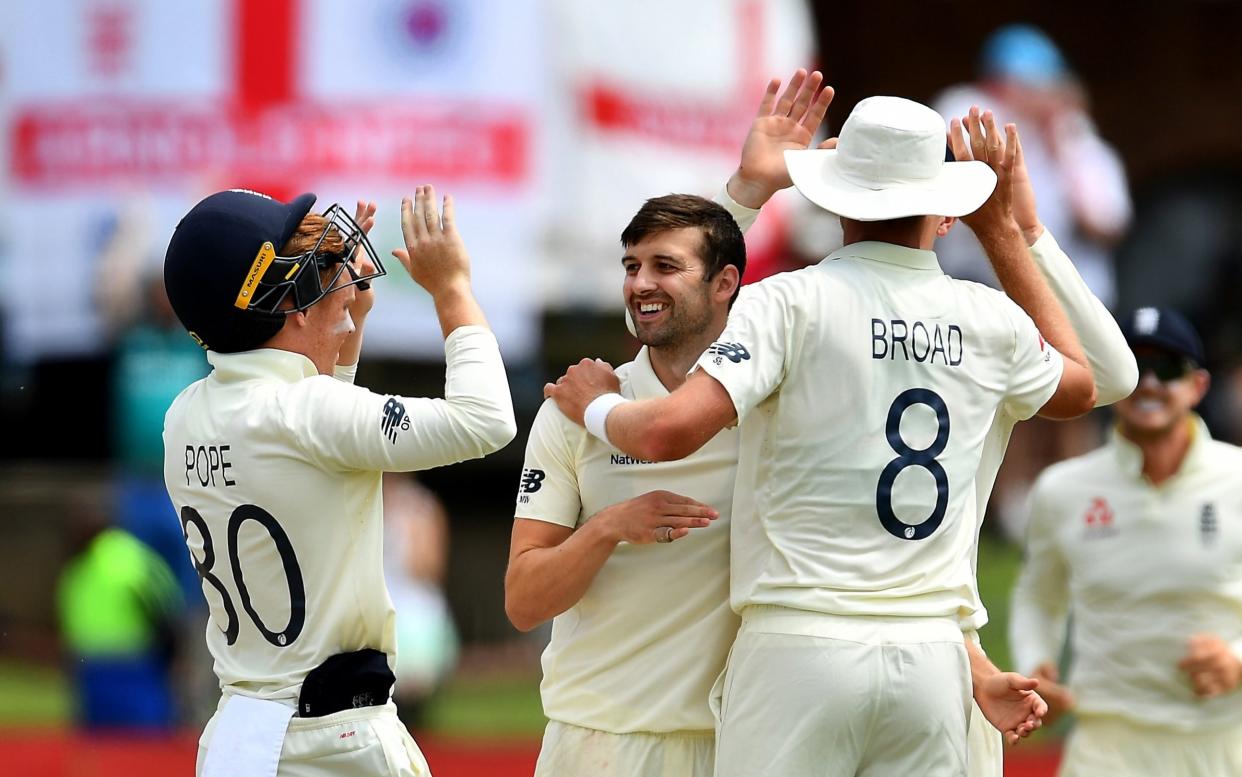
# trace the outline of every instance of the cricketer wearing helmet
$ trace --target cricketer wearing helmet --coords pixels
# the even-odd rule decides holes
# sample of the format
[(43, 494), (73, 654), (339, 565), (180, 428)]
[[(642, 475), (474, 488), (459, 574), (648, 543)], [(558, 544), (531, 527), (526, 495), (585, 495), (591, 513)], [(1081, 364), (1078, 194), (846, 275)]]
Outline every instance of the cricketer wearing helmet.
[(352, 384), (364, 319), (374, 299), (370, 283), (385, 272), (366, 237), (376, 206), (360, 204), (355, 220), (334, 204), (321, 215), (312, 213), (313, 194), (284, 203), (255, 192), (235, 190), (213, 194), (195, 206), (176, 228), (165, 259), (165, 281), (172, 306), (189, 333), (208, 350), (212, 374), (184, 390), (168, 411), (165, 424), (165, 478), (211, 613), (205, 634), (222, 690), (221, 704), (201, 737), (197, 772), (207, 775), (423, 775), (428, 767), (389, 702), (395, 653), (394, 614), (383, 579), (381, 473), (423, 469), (486, 455), (508, 443), (516, 433), (512, 407), (498, 346), (471, 292), (468, 256), (454, 226), (452, 200), (446, 197), (441, 217), (431, 187), (419, 187), (413, 202), (402, 201), (401, 220), (406, 246), (393, 252), (412, 278), (431, 295), (445, 339), (445, 398), (430, 399), (378, 394)]

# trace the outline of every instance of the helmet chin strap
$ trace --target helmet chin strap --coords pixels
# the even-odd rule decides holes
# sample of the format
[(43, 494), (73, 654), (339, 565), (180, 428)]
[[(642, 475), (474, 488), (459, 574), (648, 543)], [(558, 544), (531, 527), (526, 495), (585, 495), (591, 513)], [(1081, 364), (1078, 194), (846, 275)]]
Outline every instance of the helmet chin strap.
[(637, 337), (636, 327), (629, 307), (627, 306), (624, 313), (625, 317), (625, 321), (627, 329), (631, 335)]

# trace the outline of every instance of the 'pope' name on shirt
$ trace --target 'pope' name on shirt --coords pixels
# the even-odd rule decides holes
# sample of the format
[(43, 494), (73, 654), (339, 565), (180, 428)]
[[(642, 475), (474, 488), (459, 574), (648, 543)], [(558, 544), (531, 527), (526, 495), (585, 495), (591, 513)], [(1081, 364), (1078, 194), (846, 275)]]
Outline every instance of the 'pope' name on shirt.
[(879, 360), (901, 358), (927, 364), (939, 363), (948, 366), (960, 366), (963, 356), (963, 337), (961, 328), (954, 324), (943, 325), (938, 323), (927, 324), (917, 320), (909, 325), (905, 320), (871, 318), (871, 358)]

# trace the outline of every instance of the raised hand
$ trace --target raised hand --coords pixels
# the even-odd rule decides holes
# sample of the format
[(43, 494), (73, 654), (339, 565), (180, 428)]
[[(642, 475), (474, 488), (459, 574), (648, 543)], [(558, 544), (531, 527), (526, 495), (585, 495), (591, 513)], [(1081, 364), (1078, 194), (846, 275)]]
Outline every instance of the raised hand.
[(667, 543), (686, 536), (692, 529), (708, 527), (718, 516), (718, 512), (711, 507), (688, 497), (666, 491), (652, 491), (604, 509), (590, 519), (606, 525), (610, 538), (634, 544)]
[(401, 208), (401, 222), (406, 248), (393, 250), (392, 254), (401, 262), (413, 280), (435, 297), (444, 292), (468, 290), (470, 283), (470, 259), (464, 243), (455, 226), (453, 198), (447, 194), (443, 201), (443, 216), (437, 209), (434, 189), (431, 185), (417, 186), (414, 200), (403, 198)]
[[(974, 212), (961, 218), (979, 236), (1018, 227), (1014, 210), (1014, 172), (1018, 148), (1016, 124), (1007, 124), (1003, 136), (991, 111), (980, 112), (979, 107), (973, 107), (961, 123), (955, 117), (950, 128), (950, 144), (956, 161), (976, 160), (986, 163), (997, 174), (997, 184), (990, 197)], [(963, 123), (969, 139), (968, 145), (963, 139), (961, 129)], [(1034, 202), (1032, 193), (1030, 202), (1032, 209)]]
[[(374, 306), (375, 292), (370, 281), (363, 281), (356, 285), (354, 301), (349, 305), (349, 311), (356, 325), (360, 325)], [(358, 199), (354, 219), (365, 236), (374, 227), (377, 208), (376, 203)], [(356, 275), (364, 276), (375, 272), (376, 268), (363, 246), (359, 245), (351, 258)]]
[[(793, 185), (784, 162), (784, 150), (808, 148), (835, 94), (831, 86), (820, 87), (824, 78), (818, 70), (809, 74), (800, 68), (794, 74), (784, 92), (777, 97), (781, 84), (780, 79), (772, 79), (768, 84), (756, 115), (743, 145), (739, 166), (727, 185), (729, 193), (739, 204), (758, 209), (777, 191)], [(832, 143), (826, 142), (821, 147), (829, 148), (835, 145), (834, 138)]]

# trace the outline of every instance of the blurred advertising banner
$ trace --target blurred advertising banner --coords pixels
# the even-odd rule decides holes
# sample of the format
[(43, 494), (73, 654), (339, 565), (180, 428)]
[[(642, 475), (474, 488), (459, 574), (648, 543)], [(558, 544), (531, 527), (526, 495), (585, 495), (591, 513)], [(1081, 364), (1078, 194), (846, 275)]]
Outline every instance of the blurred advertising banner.
[[(158, 272), (168, 238), (181, 214), (204, 195), (223, 188), (250, 187), (282, 198), (314, 190), (320, 206), (364, 198), (380, 202), (379, 221), (371, 237), (382, 258), (401, 243), (397, 211), (400, 197), (427, 181), (456, 197), (459, 225), (472, 255), (476, 290), (507, 355), (524, 359), (538, 347), (538, 313), (545, 307), (616, 307), (620, 282), (617, 235), (644, 198), (674, 190), (712, 194), (727, 178), (766, 78), (809, 62), (811, 27), (801, 0), (634, 0), (623, 3), (529, 0), (40, 0), (11, 8), (0, 37), (0, 118), (5, 126), (0, 211), (5, 350), (17, 360), (100, 352), (109, 343), (96, 306), (100, 288)], [(368, 354), (439, 358), (442, 343), (429, 298), (409, 281), (394, 258), (367, 331)]]
[[(552, 26), (557, 43), (552, 53), (554, 91), (565, 99), (558, 107), (563, 113), (551, 132), (560, 162), (552, 171), (557, 196), (547, 234), (550, 261), (546, 262), (543, 283), (550, 307), (592, 305), (615, 309), (621, 302), (620, 233), (646, 198), (676, 192), (714, 196), (736, 167), (740, 148), (769, 78), (787, 79), (797, 67), (814, 66), (813, 25), (803, 0), (630, 0), (610, 3), (557, 0)], [(749, 260), (759, 265), (778, 250), (788, 222), (791, 198), (777, 197), (747, 235)]]
[[(508, 354), (521, 358), (535, 348), (538, 302), (518, 268), (537, 262), (537, 221), (530, 206), (540, 185), (535, 122), (544, 90), (539, 7), (535, 0), (349, 0), (233, 0), (43, 0), (19, 5), (3, 34), (7, 175), (4, 213), (7, 261), (8, 345), (17, 358), (96, 351), (105, 345), (93, 298), (97, 287), (117, 280), (100, 277), (101, 256), (131, 252), (127, 273), (157, 272), (176, 220), (198, 199), (219, 188), (246, 187), (283, 197), (314, 190), (321, 208), (335, 201), (377, 200), (382, 210), (372, 237), (382, 257), (401, 243), (397, 213), (400, 198), (425, 181), (456, 197), (460, 224), (472, 254), (479, 297)], [(438, 357), (442, 352), (440, 332), (428, 297), (410, 282), (394, 258), (366, 335), (368, 354)]]

